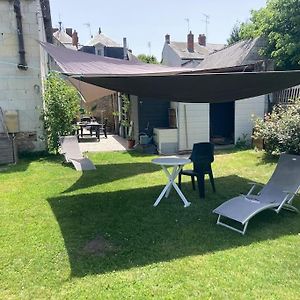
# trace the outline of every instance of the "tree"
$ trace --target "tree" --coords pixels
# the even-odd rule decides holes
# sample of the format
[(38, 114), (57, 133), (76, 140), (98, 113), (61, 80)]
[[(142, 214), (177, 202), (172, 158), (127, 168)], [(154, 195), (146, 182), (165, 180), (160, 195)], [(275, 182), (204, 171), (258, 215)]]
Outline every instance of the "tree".
[(45, 83), (45, 90), (44, 99), (45, 103), (44, 114), (45, 127), (47, 138), (48, 151), (56, 153), (58, 152), (59, 144), (59, 136), (64, 135), (72, 134), (75, 129), (73, 123), (74, 119), (77, 117), (79, 110), (79, 104), (80, 98), (78, 93), (76, 89), (67, 84), (57, 73), (50, 72)]
[(239, 32), (241, 39), (246, 39), (261, 36), (266, 38), (267, 44), (262, 53), (268, 57), (273, 58), (277, 69), (285, 70), (288, 69), (300, 69), (300, 4), (299, 0), (268, 0), (266, 7), (256, 11), (256, 10), (251, 11), (251, 17), (249, 22), (243, 23), (241, 24)]
[(146, 63), (153, 64), (159, 64), (159, 63), (156, 58), (156, 57), (152, 55), (140, 54), (139, 53), (138, 58), (139, 60)]
[(227, 40), (228, 45), (234, 44), (235, 43), (241, 40), (240, 31), (241, 24), (238, 21), (234, 26), (230, 35), (230, 36)]

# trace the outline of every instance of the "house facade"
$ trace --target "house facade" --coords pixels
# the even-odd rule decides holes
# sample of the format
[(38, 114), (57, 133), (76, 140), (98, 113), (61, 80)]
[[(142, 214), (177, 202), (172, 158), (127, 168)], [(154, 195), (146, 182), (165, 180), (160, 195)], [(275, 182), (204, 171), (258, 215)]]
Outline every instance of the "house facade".
[(37, 41), (51, 41), (51, 32), (49, 33), (49, 27), (51, 31), (51, 23), (49, 1), (37, 1), (39, 0), (25, 1), (16, 0), (14, 1), (0, 1), (0, 26), (1, 30), (0, 39), (0, 106), (3, 112), (3, 117), (10, 133), (14, 135), (19, 152), (44, 150), (45, 146), (43, 124), (41, 117), (43, 106), (43, 99), (42, 95), (43, 87), (43, 81), (47, 72), (47, 58)]
[[(191, 150), (194, 143), (211, 141), (217, 144), (223, 145), (236, 143), (240, 140), (250, 141), (253, 128), (252, 116), (263, 117), (267, 107), (268, 96), (264, 95), (253, 98), (236, 101), (228, 98), (228, 102), (216, 104), (202, 103), (187, 103), (171, 102), (170, 106), (176, 115), (176, 136), (173, 129), (169, 129), (173, 137), (172, 141), (167, 141), (174, 146), (165, 147), (171, 152)], [(163, 62), (171, 65), (195, 67), (200, 70), (209, 70), (215, 72), (256, 71), (268, 70), (273, 66), (259, 56), (259, 50), (262, 46), (263, 40), (257, 39), (247, 41), (243, 41), (219, 50), (211, 48), (205, 50), (207, 54), (203, 56), (204, 50), (199, 54), (198, 46), (193, 46), (193, 38), (190, 33), (187, 39), (186, 48), (180, 52), (180, 57), (178, 48), (173, 49), (176, 42), (171, 43), (167, 34), (163, 52)], [(198, 43), (203, 37), (201, 34), (198, 39)], [(190, 56), (186, 55), (186, 52), (190, 52)], [(198, 97), (201, 98), (201, 90)], [(155, 131), (159, 135), (159, 130)], [(161, 149), (162, 154), (165, 149)]]

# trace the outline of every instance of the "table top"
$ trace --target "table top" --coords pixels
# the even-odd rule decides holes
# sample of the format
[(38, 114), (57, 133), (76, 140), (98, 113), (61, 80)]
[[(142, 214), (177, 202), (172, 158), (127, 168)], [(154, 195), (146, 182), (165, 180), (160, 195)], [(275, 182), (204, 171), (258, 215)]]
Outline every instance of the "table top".
[(77, 122), (77, 125), (84, 126), (95, 126), (102, 125), (102, 123), (94, 122)]
[(173, 166), (174, 165), (183, 165), (187, 164), (191, 162), (191, 160), (187, 158), (175, 157), (162, 157), (160, 158), (156, 158), (152, 160), (152, 163), (159, 165)]

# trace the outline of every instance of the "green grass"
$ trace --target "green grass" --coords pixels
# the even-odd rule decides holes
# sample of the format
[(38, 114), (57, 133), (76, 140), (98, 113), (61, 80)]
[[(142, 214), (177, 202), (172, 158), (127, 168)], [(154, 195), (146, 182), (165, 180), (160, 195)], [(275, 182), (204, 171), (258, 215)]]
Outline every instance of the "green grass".
[[(174, 191), (155, 208), (152, 205), (165, 184), (166, 178), (158, 166), (151, 164), (152, 156), (145, 156), (134, 153), (100, 153), (88, 155), (97, 165), (97, 171), (81, 173), (61, 163), (61, 158), (53, 157), (37, 159), (23, 159), (19, 164), (0, 171), (0, 299), (218, 299), (300, 299), (300, 216), (284, 210), (278, 215), (269, 210), (256, 216), (249, 224), (246, 237), (216, 225), (216, 217), (211, 210), (227, 199), (248, 190), (248, 181), (267, 182), (276, 164), (275, 160), (267, 161), (260, 152), (248, 151), (217, 154), (213, 166), (216, 182), (217, 194), (212, 193), (210, 185), (206, 181), (206, 200), (199, 200), (197, 191), (193, 191), (188, 178), (184, 179), (183, 192), (193, 205), (186, 209)], [(107, 240), (104, 249), (89, 251), (90, 241)], [(299, 195), (295, 200), (296, 207), (300, 208)]]

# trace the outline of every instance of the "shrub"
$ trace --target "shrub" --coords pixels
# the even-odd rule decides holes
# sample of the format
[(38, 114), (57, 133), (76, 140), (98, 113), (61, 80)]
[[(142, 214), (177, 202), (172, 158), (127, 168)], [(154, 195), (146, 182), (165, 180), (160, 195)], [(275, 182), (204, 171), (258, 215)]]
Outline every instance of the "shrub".
[(255, 122), (254, 138), (264, 138), (265, 149), (268, 154), (279, 154), (283, 152), (296, 154), (300, 154), (300, 98), (294, 102), (288, 105), (278, 105), (274, 107), (273, 112), (266, 115), (264, 119), (256, 119)]
[(235, 144), (235, 148), (238, 149), (242, 150), (249, 149), (251, 145), (251, 142), (249, 138), (248, 139), (248, 134), (243, 133), (240, 137), (239, 136)]
[(44, 99), (45, 103), (44, 116), (45, 128), (47, 137), (47, 141), (48, 151), (56, 153), (58, 152), (59, 144), (59, 136), (64, 135), (72, 134), (75, 130), (73, 122), (77, 116), (79, 111), (79, 103), (80, 99), (77, 90), (66, 83), (57, 73), (50, 72), (45, 83), (45, 90)]

